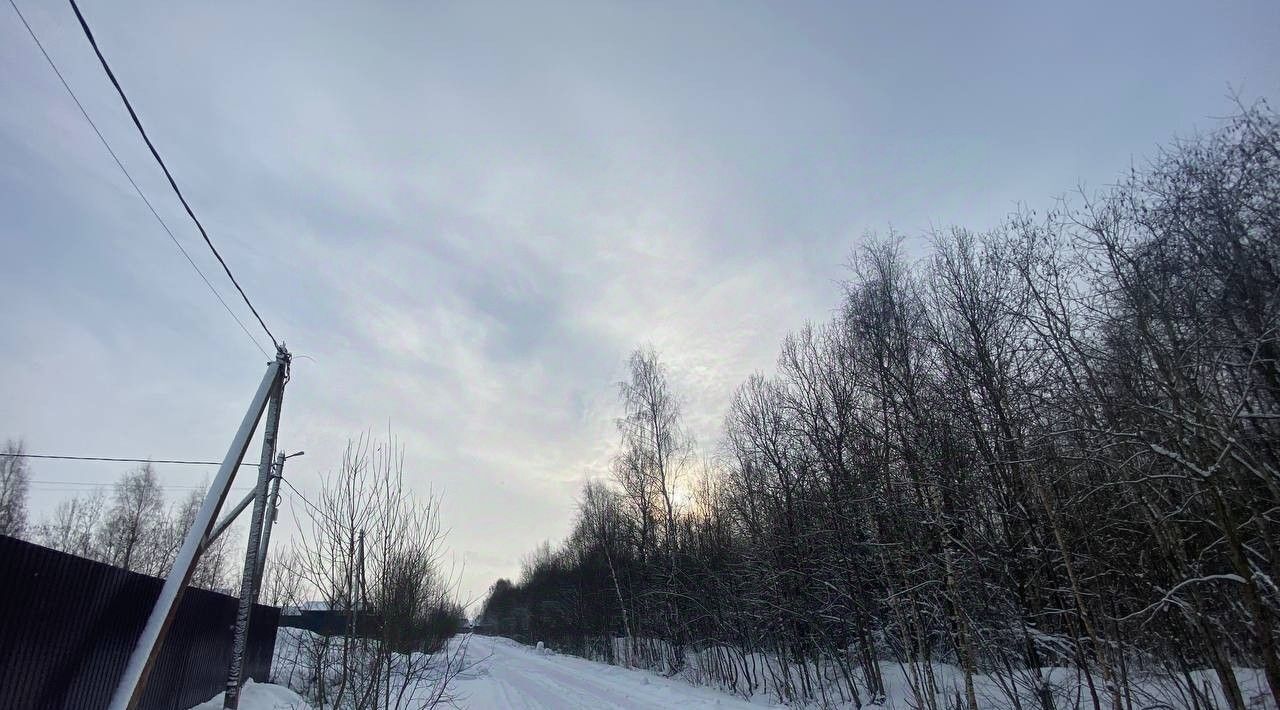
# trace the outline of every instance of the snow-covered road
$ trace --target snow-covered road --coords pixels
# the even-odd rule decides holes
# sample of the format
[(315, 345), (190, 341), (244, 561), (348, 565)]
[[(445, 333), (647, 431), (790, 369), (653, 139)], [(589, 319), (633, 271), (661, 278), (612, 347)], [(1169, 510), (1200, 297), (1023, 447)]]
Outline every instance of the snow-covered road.
[(540, 654), (535, 650), (503, 638), (471, 636), (466, 654), (473, 666), (451, 684), (451, 692), (457, 693), (457, 705), (466, 708), (561, 709), (580, 708), (601, 709), (643, 709), (716, 707), (721, 708), (761, 708), (739, 699), (712, 689), (694, 687), (684, 682), (663, 678), (647, 672), (625, 669), (569, 656)]

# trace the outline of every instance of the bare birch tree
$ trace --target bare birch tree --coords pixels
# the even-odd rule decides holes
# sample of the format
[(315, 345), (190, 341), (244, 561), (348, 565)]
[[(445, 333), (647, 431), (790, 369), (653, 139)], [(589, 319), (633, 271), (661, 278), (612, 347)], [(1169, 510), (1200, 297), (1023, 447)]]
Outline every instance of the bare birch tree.
[(25, 453), (23, 441), (10, 439), (6, 443), (4, 450), (0, 455), (0, 534), (16, 537), (22, 536), (26, 532), (27, 524), (27, 512), (26, 508), (29, 482), (29, 468), (27, 460), (21, 455)]

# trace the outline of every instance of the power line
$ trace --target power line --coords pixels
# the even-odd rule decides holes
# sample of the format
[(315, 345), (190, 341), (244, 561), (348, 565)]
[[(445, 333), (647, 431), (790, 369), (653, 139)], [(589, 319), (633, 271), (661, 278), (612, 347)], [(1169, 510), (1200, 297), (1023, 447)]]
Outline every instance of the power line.
[(287, 479), (280, 477), (281, 482), (288, 486), (305, 504), (324, 517), (328, 517), (322, 510), (310, 502), (303, 493), (299, 490)]
[(342, 522), (337, 520), (314, 504), (295, 486), (286, 478), (281, 477), (280, 481), (286, 485), (309, 507), (327, 521), (340, 527), (344, 525)]
[(175, 245), (228, 313), (245, 333), (264, 356), (269, 357), (266, 351), (229, 306), (182, 245), (145, 195), (88, 113), (39, 39), (14, 0), (9, 0), (11, 5), (53, 71), (84, 117), (135, 191)]
[[(69, 460), (105, 462), (155, 464), (200, 465), (220, 466), (222, 462), (214, 461), (182, 460), (135, 458), (91, 456), (57, 455), (4, 452), (0, 452), (0, 456), (6, 456), (18, 458)], [(241, 462), (238, 466), (245, 467), (257, 467), (258, 464)]]
[(280, 345), (234, 276), (226, 262), (213, 244), (204, 227), (183, 195), (174, 178), (146, 132), (136, 112), (101, 51), (90, 29), (75, 0), (68, 0), (87, 39), (93, 48), (105, 72), (125, 105), (133, 122), (153, 156), (162, 169), (170, 185), (207, 244), (249, 308), (277, 349)]
[[(44, 489), (51, 492), (56, 491), (95, 490), (115, 485), (115, 482), (106, 482), (98, 483), (82, 481), (71, 481), (32, 479), (27, 482), (34, 486), (53, 486), (53, 488)], [(157, 488), (168, 490), (205, 490), (208, 486), (200, 485), (168, 484), (157, 484)], [(242, 491), (253, 490), (253, 486), (236, 486), (229, 490)]]

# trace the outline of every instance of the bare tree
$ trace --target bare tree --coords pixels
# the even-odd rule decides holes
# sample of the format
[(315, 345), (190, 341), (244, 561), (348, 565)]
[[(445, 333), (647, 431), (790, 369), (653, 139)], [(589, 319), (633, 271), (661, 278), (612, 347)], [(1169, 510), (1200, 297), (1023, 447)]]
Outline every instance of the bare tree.
[(29, 469), (26, 459), (22, 456), (25, 452), (24, 443), (20, 440), (8, 439), (4, 450), (0, 455), (0, 534), (16, 537), (22, 536), (26, 532), (27, 522), (27, 512), (26, 508), (29, 482)]
[[(238, 589), (239, 581), (236, 566), (237, 543), (236, 527), (232, 526), (202, 551), (190, 581), (192, 586), (234, 594)], [(204, 489), (192, 490), (185, 498), (173, 505), (163, 526), (157, 531), (159, 551), (163, 558), (160, 570), (169, 570), (187, 534), (193, 523), (206, 494)]]
[[(667, 372), (652, 346), (634, 350), (629, 360), (630, 378), (619, 385), (624, 414), (617, 423), (622, 440), (614, 465), (615, 474), (641, 520), (641, 555), (648, 555), (648, 545), (652, 543), (665, 562), (663, 571), (666, 598), (660, 603), (658, 613), (664, 635), (675, 644), (667, 664), (670, 669), (679, 669), (683, 664), (683, 634), (679, 608), (670, 597), (679, 594), (677, 557), (678, 543), (676, 488), (694, 454), (693, 439), (683, 425), (680, 402), (669, 385)], [(655, 517), (660, 521), (660, 539), (653, 529)]]
[(164, 496), (151, 465), (145, 464), (138, 468), (125, 473), (113, 487), (110, 506), (106, 511), (96, 532), (97, 551), (103, 561), (127, 569), (153, 575), (165, 573), (165, 532), (169, 522), (164, 509)]
[(105, 505), (105, 494), (100, 489), (86, 495), (74, 497), (59, 503), (49, 518), (38, 525), (35, 530), (35, 541), (42, 545), (68, 553), (95, 559), (99, 557), (96, 548), (97, 540), (96, 533)]
[(618, 423), (623, 439), (622, 456), (628, 463), (627, 470), (643, 478), (646, 483), (638, 488), (659, 498), (663, 518), (663, 547), (671, 554), (675, 544), (676, 486), (693, 454), (692, 438), (683, 425), (679, 400), (669, 386), (667, 372), (652, 347), (636, 349), (630, 357), (630, 379), (619, 385), (625, 413)]

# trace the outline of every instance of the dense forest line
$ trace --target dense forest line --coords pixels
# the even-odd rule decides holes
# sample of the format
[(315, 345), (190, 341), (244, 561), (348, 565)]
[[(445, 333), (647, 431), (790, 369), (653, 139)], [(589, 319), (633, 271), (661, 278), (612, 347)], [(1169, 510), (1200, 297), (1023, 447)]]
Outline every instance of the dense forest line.
[[(774, 375), (754, 375), (735, 392), (717, 445), (699, 451), (682, 423), (680, 401), (656, 352), (639, 349), (621, 391), (620, 443), (610, 476), (586, 484), (569, 538), (531, 554), (518, 581), (498, 580), (483, 610), (492, 631), (572, 652), (675, 674), (697, 662), (699, 678), (749, 694), (764, 685), (781, 700), (863, 704), (884, 700), (886, 663), (904, 672), (916, 707), (981, 707), (976, 677), (1003, 689), (1013, 707), (1152, 707), (1146, 680), (1157, 676), (1189, 708), (1280, 703), (1280, 122), (1269, 106), (1242, 109), (1210, 133), (1174, 143), (1103, 193), (1065, 200), (1047, 213), (1022, 212), (988, 233), (955, 228), (928, 235), (928, 249), (908, 248), (899, 235), (868, 239), (851, 260), (842, 305), (829, 322), (804, 325), (783, 341)], [(1070, 667), (1078, 696), (1066, 697), (1048, 669)], [(1241, 669), (1262, 669), (1256, 697), (1250, 697)], [(957, 685), (939, 693), (942, 667), (954, 669)]]

